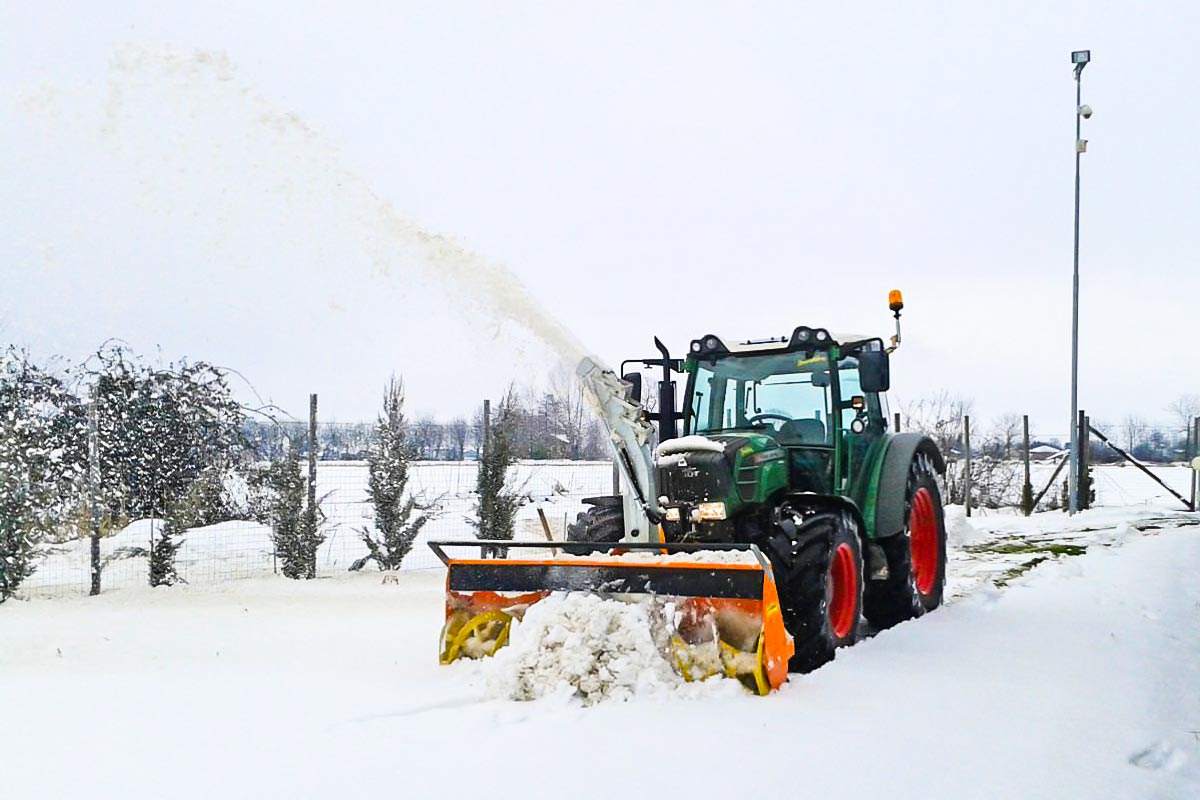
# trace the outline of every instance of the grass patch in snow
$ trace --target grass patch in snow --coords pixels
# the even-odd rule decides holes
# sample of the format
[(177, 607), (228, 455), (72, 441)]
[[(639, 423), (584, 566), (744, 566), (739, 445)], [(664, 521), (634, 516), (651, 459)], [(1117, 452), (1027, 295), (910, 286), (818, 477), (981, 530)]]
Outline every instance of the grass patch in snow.
[(966, 546), (963, 550), (974, 555), (987, 555), (992, 554), (1000, 556), (1029, 555), (1034, 556), (1011, 566), (991, 580), (998, 588), (1004, 588), (1013, 581), (1021, 577), (1040, 564), (1048, 560), (1084, 555), (1088, 549), (1086, 545), (1071, 543), (1017, 539), (1003, 539)]
[(1084, 554), (1088, 548), (1084, 545), (1053, 542), (1042, 542), (1026, 540), (1008, 539), (967, 546), (963, 548), (966, 552), (975, 553), (1018, 554), (1027, 553), (1046, 553), (1056, 557), (1061, 556), (1076, 556)]

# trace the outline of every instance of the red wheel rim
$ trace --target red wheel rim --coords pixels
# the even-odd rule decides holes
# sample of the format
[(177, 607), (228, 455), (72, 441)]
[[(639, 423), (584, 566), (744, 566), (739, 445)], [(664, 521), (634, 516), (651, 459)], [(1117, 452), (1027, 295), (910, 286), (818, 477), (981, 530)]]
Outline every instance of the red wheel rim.
[(847, 543), (841, 543), (835, 549), (832, 560), (829, 578), (832, 590), (828, 608), (830, 623), (834, 636), (839, 639), (844, 638), (852, 632), (857, 621), (858, 574), (853, 550)]
[(917, 590), (923, 595), (928, 595), (934, 590), (939, 568), (939, 541), (936, 511), (932, 495), (927, 488), (922, 487), (917, 490), (912, 499), (909, 529), (912, 570)]

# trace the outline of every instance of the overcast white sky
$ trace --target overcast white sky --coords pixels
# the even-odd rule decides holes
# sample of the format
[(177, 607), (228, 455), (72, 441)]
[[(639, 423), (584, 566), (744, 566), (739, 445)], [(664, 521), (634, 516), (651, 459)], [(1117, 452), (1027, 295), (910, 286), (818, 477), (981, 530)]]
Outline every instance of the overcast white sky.
[[(369, 419), (389, 372), (406, 376), (412, 410), (453, 417), (516, 378), (540, 378), (556, 359), (481, 298), (503, 276), (425, 240), (417, 227), (448, 235), (487, 261), (509, 268), (539, 305), (609, 362), (651, 353), (654, 333), (682, 352), (690, 338), (709, 331), (742, 338), (783, 334), (799, 323), (889, 335), (888, 289), (906, 291), (905, 342), (893, 361), (893, 405), (941, 388), (975, 398), (977, 416), (1027, 411), (1043, 433), (1066, 431), (1068, 397), (1074, 100), (1069, 52), (1091, 47), (1094, 60), (1084, 73), (1084, 100), (1094, 107), (1083, 174), (1081, 396), (1095, 418), (1167, 417), (1163, 405), (1182, 392), (1200, 392), (1196, 221), (1200, 216), (1200, 117), (1195, 86), (1200, 69), (1200, 3), (480, 3), (111, 3), (8, 2), (0, 6), (0, 339), (78, 359), (112, 336), (166, 361), (185, 356), (237, 368), (275, 401), (299, 414), (316, 390), (327, 418)], [(506, 309), (523, 319), (531, 313), (509, 294)]]

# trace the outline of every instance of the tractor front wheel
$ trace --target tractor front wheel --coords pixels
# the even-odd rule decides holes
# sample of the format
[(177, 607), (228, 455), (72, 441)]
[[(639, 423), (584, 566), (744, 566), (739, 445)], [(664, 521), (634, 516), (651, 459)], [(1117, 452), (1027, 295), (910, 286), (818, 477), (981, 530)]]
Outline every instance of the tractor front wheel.
[(887, 557), (888, 578), (868, 582), (864, 598), (864, 615), (873, 627), (881, 630), (933, 610), (941, 604), (946, 573), (946, 534), (941, 496), (932, 467), (924, 456), (918, 456), (910, 467), (906, 489), (905, 527), (902, 532), (877, 541)]
[(790, 672), (811, 672), (833, 659), (837, 648), (853, 644), (856, 640), (862, 608), (863, 576), (861, 549), (857, 526), (847, 514), (836, 512), (816, 512), (798, 525), (796, 541), (800, 545), (786, 580), (780, 588), (785, 624), (795, 641), (795, 653), (789, 664)]

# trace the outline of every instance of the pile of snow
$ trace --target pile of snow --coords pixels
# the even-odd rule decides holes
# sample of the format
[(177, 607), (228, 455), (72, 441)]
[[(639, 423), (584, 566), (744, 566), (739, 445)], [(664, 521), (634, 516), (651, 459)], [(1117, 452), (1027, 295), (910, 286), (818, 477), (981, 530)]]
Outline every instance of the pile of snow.
[(710, 439), (702, 435), (693, 434), (670, 439), (660, 443), (655, 450), (655, 456), (661, 456), (698, 451), (702, 451), (724, 453), (725, 445), (720, 442)]
[(647, 598), (646, 602), (624, 602), (586, 593), (570, 593), (551, 596), (531, 607), (512, 631), (510, 644), (491, 660), (486, 684), (491, 695), (513, 700), (534, 700), (548, 696), (581, 698), (586, 706), (606, 699), (627, 700), (637, 695), (660, 694), (682, 683), (662, 653), (666, 640), (666, 625), (660, 610)]
[(567, 553), (546, 556), (547, 558), (567, 560), (575, 558), (590, 561), (621, 563), (703, 564), (726, 565), (746, 564), (752, 566), (760, 563), (751, 550), (702, 550), (664, 554), (656, 550), (635, 550), (618, 554), (602, 553), (575, 555)]

